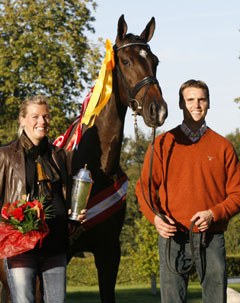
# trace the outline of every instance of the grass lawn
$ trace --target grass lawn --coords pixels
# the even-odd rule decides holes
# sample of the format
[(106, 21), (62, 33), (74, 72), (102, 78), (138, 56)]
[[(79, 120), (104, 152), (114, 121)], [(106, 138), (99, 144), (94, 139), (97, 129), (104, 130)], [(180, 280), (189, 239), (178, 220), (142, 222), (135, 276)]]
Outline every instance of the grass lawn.
[[(151, 294), (150, 288), (147, 286), (116, 286), (116, 299), (117, 303), (160, 303), (160, 297), (159, 293), (156, 295)], [(67, 303), (98, 303), (100, 302), (98, 290), (98, 287), (68, 287), (67, 292)], [(198, 283), (191, 283), (189, 286), (188, 299), (188, 303), (201, 303), (201, 289)], [(240, 285), (231, 284), (230, 287), (240, 291)]]

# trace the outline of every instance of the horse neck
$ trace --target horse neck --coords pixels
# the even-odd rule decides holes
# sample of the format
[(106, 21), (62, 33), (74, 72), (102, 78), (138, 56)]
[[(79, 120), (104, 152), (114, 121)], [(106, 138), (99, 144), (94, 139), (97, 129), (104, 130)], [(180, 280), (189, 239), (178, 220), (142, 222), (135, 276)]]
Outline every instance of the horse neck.
[(101, 167), (107, 175), (115, 174), (119, 171), (120, 163), (120, 156), (123, 137), (124, 125), (127, 108), (121, 101), (120, 97), (117, 97), (115, 93), (112, 93), (111, 97), (103, 110), (100, 115), (96, 118), (95, 125), (97, 129), (102, 152), (101, 157)]

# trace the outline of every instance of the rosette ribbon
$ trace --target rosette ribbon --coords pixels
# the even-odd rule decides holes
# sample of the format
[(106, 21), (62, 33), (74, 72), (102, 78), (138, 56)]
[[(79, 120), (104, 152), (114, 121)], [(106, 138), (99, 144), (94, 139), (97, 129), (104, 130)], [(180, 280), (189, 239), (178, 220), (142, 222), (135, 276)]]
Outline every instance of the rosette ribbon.
[[(98, 116), (110, 98), (112, 91), (112, 71), (115, 65), (114, 58), (114, 51), (110, 40), (108, 38), (105, 43), (106, 51), (105, 57), (101, 67), (98, 78), (94, 86), (84, 99), (81, 110), (80, 114), (70, 126), (64, 134), (59, 136), (53, 143), (55, 145), (62, 148), (66, 146), (66, 150), (70, 151), (77, 148), (82, 136), (82, 124), (86, 124), (88, 128), (93, 127), (96, 116)], [(75, 130), (72, 136), (71, 133), (75, 126)], [(70, 136), (71, 137), (68, 143), (67, 142)]]
[(107, 103), (111, 95), (112, 91), (112, 71), (115, 65), (114, 58), (114, 51), (110, 40), (108, 38), (105, 43), (106, 51), (104, 60), (100, 70), (98, 78), (96, 82), (90, 99), (83, 117), (82, 120), (82, 124), (86, 124), (88, 127), (92, 127), (96, 118)]

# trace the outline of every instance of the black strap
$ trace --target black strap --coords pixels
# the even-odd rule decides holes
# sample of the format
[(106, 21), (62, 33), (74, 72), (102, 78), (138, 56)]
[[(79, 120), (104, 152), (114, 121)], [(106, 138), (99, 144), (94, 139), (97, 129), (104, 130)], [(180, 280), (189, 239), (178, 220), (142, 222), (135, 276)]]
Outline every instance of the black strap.
[(157, 81), (156, 77), (152, 76), (147, 76), (137, 83), (133, 89), (132, 91), (131, 89), (131, 96), (133, 99), (141, 88), (148, 84), (158, 84), (158, 79)]

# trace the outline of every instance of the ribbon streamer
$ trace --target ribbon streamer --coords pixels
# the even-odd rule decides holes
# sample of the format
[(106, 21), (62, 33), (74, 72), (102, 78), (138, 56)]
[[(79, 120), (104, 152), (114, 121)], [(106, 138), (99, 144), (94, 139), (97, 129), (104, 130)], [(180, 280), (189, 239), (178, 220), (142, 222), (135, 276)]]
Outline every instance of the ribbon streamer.
[(82, 119), (82, 123), (87, 125), (88, 127), (92, 127), (94, 123), (96, 116), (100, 114), (101, 111), (107, 103), (111, 95), (112, 91), (112, 71), (115, 65), (114, 58), (114, 51), (111, 42), (108, 38), (105, 45), (106, 51), (105, 58), (100, 70), (99, 75), (94, 87), (92, 95), (84, 115)]

